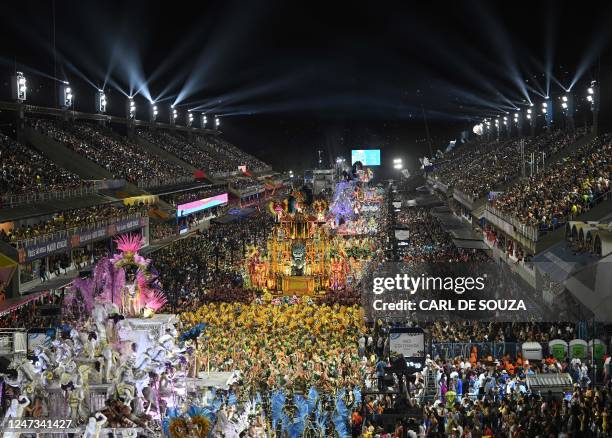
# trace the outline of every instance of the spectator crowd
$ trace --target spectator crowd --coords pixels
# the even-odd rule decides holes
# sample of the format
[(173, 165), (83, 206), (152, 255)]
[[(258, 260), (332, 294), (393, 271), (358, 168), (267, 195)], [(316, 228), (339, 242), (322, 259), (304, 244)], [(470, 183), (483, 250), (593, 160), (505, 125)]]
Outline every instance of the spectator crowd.
[(263, 245), (272, 226), (272, 218), (267, 212), (259, 213), (237, 222), (224, 224), (214, 223), (207, 229), (192, 237), (178, 240), (158, 251), (154, 255), (154, 265), (160, 273), (160, 278), (165, 290), (171, 291), (169, 305), (176, 303), (176, 309), (195, 309), (204, 303), (212, 301), (247, 301), (253, 294), (244, 290), (242, 274), (246, 245)]
[(208, 185), (197, 189), (192, 189), (161, 195), (161, 199), (176, 207), (177, 205), (184, 204), (218, 195), (227, 192), (227, 187), (224, 185), (216, 185), (212, 186)]
[(571, 153), (566, 157), (550, 165), (524, 182), (519, 182), (494, 199), (493, 206), (505, 213), (517, 218), (523, 224), (546, 229), (553, 229), (567, 220), (589, 209), (604, 197), (610, 197), (610, 180), (612, 176), (612, 137), (605, 135), (594, 139)]
[(196, 135), (191, 139), (179, 133), (160, 130), (153, 131), (149, 130), (138, 130), (138, 135), (150, 142), (159, 146), (186, 162), (214, 177), (224, 173), (238, 172), (240, 166), (247, 166), (247, 169), (255, 171), (261, 170), (268, 167), (264, 163), (244, 152), (225, 140), (213, 135)]
[(38, 131), (67, 146), (74, 151), (104, 168), (116, 178), (122, 178), (131, 183), (158, 181), (170, 183), (178, 177), (187, 177), (192, 174), (186, 169), (172, 162), (166, 161), (149, 152), (135, 141), (120, 136), (109, 129), (87, 122), (74, 121), (68, 124), (63, 124), (59, 121), (43, 119), (32, 119), (28, 122)]
[(229, 163), (232, 168), (230, 171), (234, 171), (238, 170), (238, 166), (246, 166), (248, 171), (255, 172), (270, 168), (264, 162), (243, 151), (219, 136), (207, 136), (199, 135), (195, 137), (197, 143), (206, 149), (212, 151), (217, 154), (222, 161)]
[(2, 207), (2, 197), (7, 196), (27, 194), (39, 192), (58, 191), (81, 187), (88, 184), (75, 174), (59, 167), (39, 152), (20, 143), (5, 135), (0, 133), (0, 207)]
[(119, 220), (127, 215), (134, 214), (142, 214), (146, 211), (146, 207), (140, 206), (126, 206), (122, 204), (101, 204), (88, 207), (66, 210), (54, 213), (48, 218), (42, 219), (35, 223), (24, 223), (6, 232), (0, 228), (0, 239), (10, 243), (51, 234), (55, 232), (110, 220)]
[[(526, 137), (492, 142), (485, 140), (478, 141), (459, 147), (445, 155), (443, 163), (436, 165), (435, 175), (445, 184), (456, 188), (474, 200), (482, 197), (519, 177), (522, 171), (521, 157), (528, 161), (533, 153), (534, 159), (542, 161), (542, 155), (545, 161), (563, 150), (585, 134), (581, 130), (574, 133), (569, 133), (562, 131), (556, 131), (550, 134), (545, 133), (535, 137)], [(521, 156), (521, 144), (523, 149)]]

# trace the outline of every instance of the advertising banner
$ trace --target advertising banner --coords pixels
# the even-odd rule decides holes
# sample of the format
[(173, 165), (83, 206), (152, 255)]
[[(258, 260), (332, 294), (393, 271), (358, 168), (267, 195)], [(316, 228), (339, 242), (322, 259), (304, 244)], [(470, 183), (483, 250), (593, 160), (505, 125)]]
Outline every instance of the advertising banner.
[(19, 260), (21, 264), (59, 252), (65, 252), (77, 247), (105, 238), (111, 237), (116, 234), (125, 233), (142, 227), (145, 223), (145, 219), (141, 217), (135, 218), (125, 219), (107, 226), (102, 226), (98, 228), (77, 232), (69, 236), (28, 245), (23, 248), (19, 249)]

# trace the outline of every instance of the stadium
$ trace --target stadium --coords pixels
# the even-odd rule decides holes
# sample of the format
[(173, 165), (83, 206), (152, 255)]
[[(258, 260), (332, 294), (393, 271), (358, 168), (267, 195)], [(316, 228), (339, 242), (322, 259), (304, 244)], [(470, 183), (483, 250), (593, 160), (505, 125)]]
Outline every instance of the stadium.
[(372, 5), (253, 3), (86, 2), (30, 0), (4, 5), (0, 43), (0, 430), (5, 437), (217, 437), (222, 438), (609, 437), (612, 408), (612, 53), (612, 8), (603, 5), (597, 12), (569, 2), (541, 2), (510, 5), (480, 1), (429, 4), (405, 2)]

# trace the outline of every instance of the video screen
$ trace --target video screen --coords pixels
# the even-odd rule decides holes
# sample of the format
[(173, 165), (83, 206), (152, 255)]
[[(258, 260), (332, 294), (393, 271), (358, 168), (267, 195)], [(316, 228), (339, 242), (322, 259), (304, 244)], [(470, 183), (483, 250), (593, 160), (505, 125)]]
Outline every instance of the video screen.
[(214, 207), (219, 205), (223, 205), (228, 203), (228, 193), (222, 193), (224, 194), (217, 195), (213, 197), (207, 198), (183, 204), (177, 205), (177, 217), (185, 216), (196, 212)]
[(381, 163), (381, 158), (380, 149), (368, 149), (366, 150), (352, 150), (351, 155), (351, 160), (352, 164), (359, 161), (366, 166), (379, 166)]

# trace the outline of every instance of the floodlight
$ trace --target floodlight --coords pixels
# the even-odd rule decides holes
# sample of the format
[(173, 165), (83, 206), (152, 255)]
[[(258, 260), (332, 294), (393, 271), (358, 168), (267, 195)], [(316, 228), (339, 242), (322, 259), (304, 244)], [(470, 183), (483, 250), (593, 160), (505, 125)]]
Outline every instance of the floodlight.
[(132, 96), (128, 97), (127, 110), (127, 115), (128, 119), (132, 120), (135, 119), (136, 113), (136, 105), (134, 100)]
[(12, 81), (12, 93), (13, 99), (18, 100), (16, 101), (22, 102), (26, 100), (27, 88), (27, 82), (25, 77), (22, 72), (16, 72), (15, 76), (13, 76)]
[(96, 97), (96, 111), (99, 113), (105, 113), (106, 111), (107, 102), (106, 97), (104, 91), (101, 89), (97, 92)]
[(159, 113), (157, 105), (153, 104), (151, 106), (151, 121), (154, 122), (155, 122), (158, 114)]
[(60, 107), (66, 109), (70, 108), (73, 104), (74, 97), (72, 91), (71, 87), (70, 87), (68, 82), (63, 82), (60, 84), (59, 105)]

